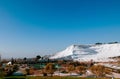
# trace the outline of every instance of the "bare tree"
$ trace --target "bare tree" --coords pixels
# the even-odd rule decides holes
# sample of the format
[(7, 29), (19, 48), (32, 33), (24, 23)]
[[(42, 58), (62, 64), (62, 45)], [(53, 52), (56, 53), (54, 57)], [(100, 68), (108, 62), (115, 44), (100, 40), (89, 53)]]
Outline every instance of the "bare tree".
[(52, 76), (55, 70), (55, 68), (54, 64), (50, 63), (48, 63), (45, 68), (45, 72), (49, 74), (51, 74), (51, 76)]
[(67, 69), (70, 74), (71, 76), (71, 74), (75, 69), (74, 65), (69, 65), (67, 68)]
[(101, 65), (94, 65), (96, 66), (92, 66), (90, 69), (92, 72), (93, 73), (97, 76), (95, 77), (103, 77), (107, 74), (111, 74), (112, 71), (109, 69)]
[(86, 67), (82, 66), (77, 66), (75, 70), (76, 70), (77, 73), (82, 74), (86, 73)]

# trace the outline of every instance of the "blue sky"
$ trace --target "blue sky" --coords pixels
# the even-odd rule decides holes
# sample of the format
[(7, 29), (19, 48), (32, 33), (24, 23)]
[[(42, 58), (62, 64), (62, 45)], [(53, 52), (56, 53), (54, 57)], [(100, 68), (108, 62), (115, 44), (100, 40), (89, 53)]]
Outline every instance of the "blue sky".
[(120, 36), (119, 38), (120, 30), (120, 1), (118, 0), (0, 0), (0, 51), (3, 57), (33, 57), (39, 54), (40, 55), (50, 54), (55, 53), (64, 49), (68, 46), (72, 44), (93, 44), (97, 42), (103, 42), (120, 41)]

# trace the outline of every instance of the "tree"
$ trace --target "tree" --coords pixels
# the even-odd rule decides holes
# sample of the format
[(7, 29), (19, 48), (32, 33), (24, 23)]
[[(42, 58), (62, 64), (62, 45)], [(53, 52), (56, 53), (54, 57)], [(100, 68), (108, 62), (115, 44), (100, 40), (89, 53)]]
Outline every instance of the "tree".
[(31, 69), (27, 68), (24, 70), (26, 71), (26, 75), (30, 75), (30, 70)]
[(71, 74), (75, 69), (74, 65), (69, 65), (67, 69), (70, 74), (71, 76)]
[(103, 72), (104, 70), (104, 66), (98, 65), (94, 65), (96, 66), (93, 66), (90, 68), (92, 72), (93, 73), (97, 76), (95, 77), (101, 77), (105, 75)]
[(38, 55), (36, 57), (36, 61), (38, 61), (41, 57), (42, 56)]
[(107, 44), (115, 44), (119, 42), (116, 41), (114, 42), (110, 42)]
[(26, 75), (33, 75), (34, 73), (34, 68), (30, 67), (31, 68), (26, 68), (25, 71), (26, 71)]
[(104, 70), (105, 74), (110, 74), (111, 76), (112, 72), (112, 69), (108, 68), (105, 68)]
[(77, 66), (76, 68), (76, 72), (80, 74), (82, 74), (86, 73), (86, 67), (82, 66)]
[(12, 57), (11, 62), (13, 66), (14, 63), (14, 59)]
[(96, 45), (101, 45), (103, 43), (98, 42), (96, 43), (94, 44)]
[(10, 76), (15, 72), (19, 70), (19, 66), (15, 64), (13, 65), (7, 65), (4, 69), (5, 74), (6, 72), (6, 76)]
[(25, 56), (23, 59), (24, 63), (27, 63), (27, 58)]
[(52, 76), (55, 70), (55, 65), (51, 63), (48, 63), (45, 68), (45, 72), (49, 74), (51, 74), (51, 76)]
[(0, 68), (0, 77), (2, 78), (7, 75), (7, 72), (6, 74), (4, 70), (1, 66)]
[(92, 72), (93, 73), (97, 76), (95, 77), (103, 77), (107, 74), (111, 74), (112, 71), (109, 69), (101, 65), (95, 65), (90, 68), (90, 69)]
[(19, 66), (17, 65), (13, 65), (13, 70), (12, 68), (13, 72), (15, 72), (19, 70)]

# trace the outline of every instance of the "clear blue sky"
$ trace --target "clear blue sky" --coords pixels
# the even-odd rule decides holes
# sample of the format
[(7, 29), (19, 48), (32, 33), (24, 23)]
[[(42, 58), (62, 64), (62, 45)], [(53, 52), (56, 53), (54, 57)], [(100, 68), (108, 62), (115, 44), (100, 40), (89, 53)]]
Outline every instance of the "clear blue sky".
[(64, 49), (68, 46), (72, 44), (90, 44), (98, 42), (103, 42), (120, 41), (120, 0), (0, 0), (0, 53), (1, 51), (3, 57), (32, 57), (38, 55), (42, 55), (56, 53), (56, 52)]

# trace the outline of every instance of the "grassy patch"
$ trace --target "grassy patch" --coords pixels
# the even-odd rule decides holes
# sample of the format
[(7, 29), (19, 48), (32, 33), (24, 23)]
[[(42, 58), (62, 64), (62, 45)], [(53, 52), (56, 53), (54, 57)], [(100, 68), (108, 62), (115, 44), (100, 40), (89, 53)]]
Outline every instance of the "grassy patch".
[[(74, 77), (61, 77), (57, 76), (53, 77), (46, 77), (34, 76), (27, 76), (29, 77), (21, 76), (12, 76), (10, 77), (0, 78), (1, 79), (112, 79), (110, 78), (86, 78)], [(118, 79), (120, 79), (119, 77)]]
[(11, 76), (9, 77), (5, 77), (1, 79), (26, 79), (26, 77), (24, 76)]

